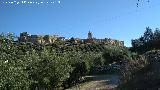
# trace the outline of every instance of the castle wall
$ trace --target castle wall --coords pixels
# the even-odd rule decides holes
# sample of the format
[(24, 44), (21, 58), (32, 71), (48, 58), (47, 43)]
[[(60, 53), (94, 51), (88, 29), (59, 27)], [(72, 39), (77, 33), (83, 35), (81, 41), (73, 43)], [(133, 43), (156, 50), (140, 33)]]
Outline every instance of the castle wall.
[(20, 35), (19, 41), (21, 42), (25, 42), (38, 43), (42, 44), (43, 43), (53, 43), (57, 40), (60, 39), (64, 39), (62, 38), (57, 36), (53, 36), (45, 35), (46, 36), (38, 35), (30, 35), (26, 33), (28, 32), (24, 32), (20, 34)]

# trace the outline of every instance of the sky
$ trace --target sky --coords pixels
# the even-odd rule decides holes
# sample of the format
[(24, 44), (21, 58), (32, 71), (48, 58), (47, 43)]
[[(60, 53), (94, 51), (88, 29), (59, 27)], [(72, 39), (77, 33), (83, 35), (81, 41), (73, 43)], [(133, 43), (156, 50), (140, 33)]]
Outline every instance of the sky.
[[(52, 35), (58, 35), (63, 36), (67, 38), (71, 38), (72, 37), (85, 39), (89, 30), (93, 33), (93, 37), (101, 39), (104, 38), (111, 38), (120, 40), (125, 42), (125, 46), (131, 47), (131, 39), (135, 39), (140, 37), (144, 32), (146, 27), (148, 26), (154, 30), (160, 27), (160, 0), (149, 0), (150, 2), (147, 2), (148, 0), (141, 0), (138, 2), (138, 0), (0, 0), (0, 32), (12, 32), (19, 36), (19, 33), (24, 32), (28, 32), (29, 34)], [(23, 4), (22, 1), (27, 1)], [(26, 3), (31, 1), (33, 3)], [(136, 3), (138, 3), (138, 7), (137, 7)], [(38, 2), (39, 4), (35, 3)]]

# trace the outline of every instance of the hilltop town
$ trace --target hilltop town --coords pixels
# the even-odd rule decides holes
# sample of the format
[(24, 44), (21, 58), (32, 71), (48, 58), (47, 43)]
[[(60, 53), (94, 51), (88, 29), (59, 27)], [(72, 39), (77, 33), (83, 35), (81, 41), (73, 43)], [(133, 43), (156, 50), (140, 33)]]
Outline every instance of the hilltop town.
[(28, 43), (32, 43), (36, 44), (34, 43), (43, 44), (51, 44), (55, 43), (59, 41), (61, 41), (65, 42), (66, 45), (69, 45), (69, 43), (82, 44), (98, 44), (113, 45), (120, 46), (124, 46), (124, 41), (121, 41), (109, 38), (99, 39), (93, 38), (93, 36), (92, 32), (89, 31), (88, 33), (88, 37), (86, 39), (74, 38), (73, 37), (69, 39), (65, 39), (65, 37), (63, 37), (56, 35), (30, 35), (26, 32), (24, 32), (20, 33), (20, 37), (18, 39), (19, 42)]

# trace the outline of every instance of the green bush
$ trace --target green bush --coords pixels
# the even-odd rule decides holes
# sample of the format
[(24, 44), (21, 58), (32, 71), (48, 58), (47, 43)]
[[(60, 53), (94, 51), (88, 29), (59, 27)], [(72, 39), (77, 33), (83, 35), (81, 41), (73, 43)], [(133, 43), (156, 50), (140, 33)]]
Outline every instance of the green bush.
[(0, 35), (0, 79), (0, 89), (11, 89), (15, 90), (20, 89), (30, 89), (34, 90), (38, 88), (39, 89), (49, 89), (47, 90), (54, 89), (59, 89), (63, 87), (70, 86), (75, 84), (81, 82), (81, 78), (89, 73), (92, 67), (99, 66), (103, 65), (103, 61), (102, 58), (101, 53), (99, 53), (91, 51), (86, 51), (85, 53), (77, 48), (77, 50), (75, 50), (75, 46), (69, 48), (73, 50), (66, 50), (62, 48), (58, 48), (61, 46), (59, 45), (46, 45), (27, 43), (13, 43), (14, 40), (12, 35), (10, 33), (9, 35), (3, 34), (4, 35)]
[[(14, 89), (16, 90), (21, 89), (25, 89), (29, 88), (30, 84), (31, 84), (31, 80), (29, 79), (29, 75), (27, 70), (26, 69), (26, 62), (22, 60), (24, 60), (23, 55), (22, 55), (20, 59), (20, 55), (18, 58), (17, 55), (17, 54), (11, 50), (9, 54), (5, 52), (1, 52), (0, 55), (0, 89), (7, 89), (7, 90), (11, 89), (15, 90)], [(1, 50), (3, 47), (4, 46), (1, 46)]]
[(103, 56), (105, 60), (105, 62), (104, 60), (105, 65), (111, 64), (111, 63), (115, 62), (119, 64), (121, 64), (119, 63), (125, 60), (130, 60), (136, 58), (137, 54), (135, 53), (130, 52), (127, 48), (123, 47), (113, 46), (109, 46), (109, 45), (105, 47), (105, 52), (104, 50)]
[(31, 62), (28, 63), (28, 67), (29, 73), (31, 80), (33, 80), (34, 81), (33, 86), (35, 86), (31, 88), (33, 88), (37, 87), (46, 88), (58, 88), (62, 86), (63, 81), (64, 81), (71, 76), (70, 75), (69, 73), (72, 72), (72, 68), (70, 64), (68, 64), (68, 60), (65, 55), (57, 56), (57, 52), (56, 54), (55, 51), (52, 51), (52, 53), (50, 53), (46, 50), (44, 50), (44, 51), (39, 54), (41, 55), (39, 55), (34, 52), (31, 52), (33, 53), (27, 55), (26, 58), (30, 59)]
[(134, 89), (143, 90), (157, 90), (159, 88), (160, 84), (160, 51), (158, 50), (154, 50), (147, 52), (138, 58), (136, 59), (138, 60), (130, 60), (129, 62), (125, 62), (123, 66), (122, 65), (121, 74), (122, 74), (121, 83), (119, 86), (120, 89), (123, 90), (136, 90)]

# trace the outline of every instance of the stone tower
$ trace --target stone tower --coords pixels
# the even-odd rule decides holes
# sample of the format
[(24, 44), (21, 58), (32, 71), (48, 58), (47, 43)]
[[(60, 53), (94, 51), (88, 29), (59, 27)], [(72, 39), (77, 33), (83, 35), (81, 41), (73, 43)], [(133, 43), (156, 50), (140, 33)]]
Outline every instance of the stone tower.
[(89, 30), (88, 35), (88, 39), (92, 39), (92, 34)]

